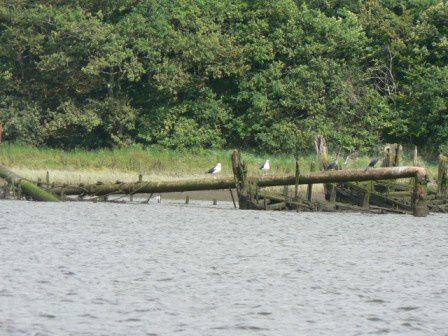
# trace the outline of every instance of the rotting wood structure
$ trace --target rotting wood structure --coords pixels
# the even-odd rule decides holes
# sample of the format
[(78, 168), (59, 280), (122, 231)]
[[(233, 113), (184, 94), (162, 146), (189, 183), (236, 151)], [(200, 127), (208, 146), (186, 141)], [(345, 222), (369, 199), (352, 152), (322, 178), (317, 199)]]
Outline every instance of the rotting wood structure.
[[(361, 169), (326, 171), (293, 176), (252, 179), (247, 177), (247, 169), (238, 152), (234, 152), (232, 156), (232, 164), (238, 196), (240, 201), (240, 208), (249, 209), (260, 209), (279, 210), (284, 209), (311, 210), (321, 210), (325, 211), (344, 210), (371, 211), (405, 213), (412, 212), (414, 216), (424, 216), (428, 215), (427, 192), (427, 185), (428, 179), (426, 169), (419, 167), (400, 167), (369, 169), (370, 170)], [(357, 186), (352, 182), (394, 180), (404, 178), (414, 178), (413, 188), (408, 194), (411, 201), (410, 205), (394, 201), (386, 196), (382, 196), (378, 193)], [(299, 196), (279, 195), (261, 191), (259, 187), (301, 184), (314, 184), (317, 183), (328, 184), (329, 202), (310, 201), (309, 196), (306, 200)], [(344, 194), (341, 190), (357, 188), (360, 193), (357, 197), (352, 197), (351, 191)], [(369, 194), (369, 198), (366, 202), (366, 194)], [(376, 205), (381, 200), (384, 204)]]
[[(67, 185), (59, 186), (50, 185), (48, 174), (45, 183), (40, 182), (36, 185), (15, 175), (8, 174), (8, 182), (19, 183), (23, 186), (29, 183), (40, 190), (47, 189), (52, 200), (58, 200), (57, 195), (63, 199), (67, 196), (78, 195), (78, 199), (88, 196), (93, 196), (95, 200), (107, 200), (110, 195), (121, 195), (148, 194), (208, 190), (220, 190), (237, 189), (239, 209), (293, 210), (300, 211), (340, 211), (344, 210), (385, 213), (411, 213), (417, 216), (425, 216), (429, 211), (448, 212), (447, 185), (447, 161), (445, 157), (440, 158), (438, 191), (427, 190), (428, 179), (426, 169), (419, 167), (385, 167), (369, 169), (351, 169), (301, 173), (297, 162), (296, 165), (296, 174), (288, 176), (270, 176), (250, 177), (238, 151), (234, 151), (232, 158), (233, 177), (210, 179), (195, 179), (159, 182), (144, 181), (141, 175), (136, 183), (102, 183), (72, 186)], [(325, 200), (312, 200), (312, 184), (325, 184)], [(278, 187), (281, 186), (295, 186), (293, 196), (286, 192), (281, 193), (266, 187)], [(298, 185), (307, 185), (306, 195), (302, 196), (298, 190)], [(411, 179), (412, 184), (395, 182), (398, 179)], [(43, 200), (38, 194), (27, 192), (33, 199)], [(325, 148), (320, 148), (327, 156)]]

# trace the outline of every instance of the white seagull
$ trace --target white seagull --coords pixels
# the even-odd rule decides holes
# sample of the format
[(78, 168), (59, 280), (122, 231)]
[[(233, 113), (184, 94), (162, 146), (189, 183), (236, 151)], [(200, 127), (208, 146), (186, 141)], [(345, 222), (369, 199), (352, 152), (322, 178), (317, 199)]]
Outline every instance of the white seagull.
[(207, 173), (212, 174), (214, 176), (221, 171), (222, 167), (221, 163), (217, 163), (216, 166), (215, 166), (206, 172)]
[(261, 165), (259, 169), (264, 173), (268, 171), (270, 168), (269, 160), (266, 160), (263, 165)]

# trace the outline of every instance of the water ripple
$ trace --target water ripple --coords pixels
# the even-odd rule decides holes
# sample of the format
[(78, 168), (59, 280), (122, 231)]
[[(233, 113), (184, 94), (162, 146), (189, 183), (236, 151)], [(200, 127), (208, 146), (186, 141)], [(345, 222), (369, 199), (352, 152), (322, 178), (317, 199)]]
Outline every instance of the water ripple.
[(222, 208), (213, 207), (207, 202), (186, 206), (167, 200), (161, 204), (153, 203), (143, 205), (72, 203), (48, 204), (33, 202), (0, 202), (0, 335), (109, 335), (310, 335), (444, 335), (448, 329), (448, 256), (446, 249), (448, 238), (448, 216), (435, 214), (425, 218), (396, 215), (376, 216), (372, 215), (323, 213), (305, 214), (262, 211), (235, 211), (232, 204), (221, 203)]

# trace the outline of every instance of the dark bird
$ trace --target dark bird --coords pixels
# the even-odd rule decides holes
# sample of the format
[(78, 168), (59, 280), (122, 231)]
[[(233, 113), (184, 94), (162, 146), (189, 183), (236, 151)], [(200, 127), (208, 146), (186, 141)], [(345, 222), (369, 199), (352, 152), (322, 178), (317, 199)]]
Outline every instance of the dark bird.
[(379, 160), (379, 158), (373, 158), (370, 162), (367, 168), (365, 169), (368, 170), (369, 168), (373, 168)]
[(337, 159), (336, 161), (333, 162), (328, 165), (325, 169), (325, 171), (332, 170), (337, 170), (339, 166), (338, 163)]

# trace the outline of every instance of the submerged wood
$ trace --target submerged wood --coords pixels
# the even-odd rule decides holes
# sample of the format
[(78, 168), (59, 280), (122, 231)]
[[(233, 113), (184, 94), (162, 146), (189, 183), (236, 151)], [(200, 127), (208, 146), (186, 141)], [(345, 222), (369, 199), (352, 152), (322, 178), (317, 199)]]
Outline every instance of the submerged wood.
[(18, 186), (24, 194), (33, 199), (37, 201), (58, 202), (59, 198), (51, 193), (45, 190), (33, 183), (25, 179), (24, 179), (7, 168), (1, 165), (0, 166), (0, 177), (5, 179), (10, 184)]

